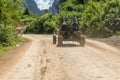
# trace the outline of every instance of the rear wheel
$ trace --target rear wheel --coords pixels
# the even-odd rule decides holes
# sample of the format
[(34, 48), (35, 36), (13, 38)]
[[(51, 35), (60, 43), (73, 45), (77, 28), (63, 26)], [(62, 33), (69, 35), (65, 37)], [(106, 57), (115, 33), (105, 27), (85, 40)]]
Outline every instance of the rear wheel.
[(80, 46), (83, 47), (85, 46), (85, 37), (86, 36), (82, 35), (80, 37)]
[(58, 37), (58, 46), (63, 44), (63, 38), (60, 34)]
[(53, 44), (56, 44), (56, 37), (57, 36), (53, 35)]

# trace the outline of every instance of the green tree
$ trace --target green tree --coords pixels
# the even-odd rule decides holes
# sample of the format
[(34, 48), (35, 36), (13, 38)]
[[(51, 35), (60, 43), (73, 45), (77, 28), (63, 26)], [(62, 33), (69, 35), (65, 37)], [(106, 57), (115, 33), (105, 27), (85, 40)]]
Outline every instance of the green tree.
[(27, 8), (26, 8), (23, 13), (23, 15), (30, 15), (29, 9)]
[(23, 10), (22, 7), (22, 0), (21, 1), (17, 0), (0, 0), (0, 29), (1, 27), (0, 32), (0, 44), (3, 44), (12, 45), (13, 42), (17, 40), (17, 33), (15, 29), (15, 27), (20, 21), (23, 11), (21, 10)]

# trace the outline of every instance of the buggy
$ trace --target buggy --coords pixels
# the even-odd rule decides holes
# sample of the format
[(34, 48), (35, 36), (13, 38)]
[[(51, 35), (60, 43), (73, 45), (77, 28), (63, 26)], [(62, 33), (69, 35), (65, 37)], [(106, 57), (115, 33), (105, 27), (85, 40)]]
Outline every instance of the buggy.
[(78, 22), (77, 17), (75, 17), (71, 19), (67, 19), (63, 17), (61, 21), (62, 21), (61, 24), (62, 22), (61, 28), (59, 30), (58, 35), (58, 39), (57, 37), (54, 33), (53, 38), (53, 44), (56, 44), (57, 38), (58, 40), (58, 46), (63, 44), (63, 41), (75, 41), (79, 42), (80, 46), (84, 47), (85, 45), (85, 37), (86, 36), (82, 35), (82, 32), (79, 26)]

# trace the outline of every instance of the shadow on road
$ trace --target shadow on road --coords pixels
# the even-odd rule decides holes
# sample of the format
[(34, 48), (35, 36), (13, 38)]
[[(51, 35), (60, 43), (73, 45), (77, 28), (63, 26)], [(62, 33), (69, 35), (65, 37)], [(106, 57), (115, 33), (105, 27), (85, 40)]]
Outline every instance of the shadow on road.
[(79, 45), (75, 44), (64, 44), (60, 45), (57, 45), (57, 47), (81, 47)]

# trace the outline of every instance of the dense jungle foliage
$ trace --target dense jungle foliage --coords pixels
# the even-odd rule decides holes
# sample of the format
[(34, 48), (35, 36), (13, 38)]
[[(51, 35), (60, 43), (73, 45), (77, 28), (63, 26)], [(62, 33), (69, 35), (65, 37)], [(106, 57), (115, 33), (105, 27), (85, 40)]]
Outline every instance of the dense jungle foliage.
[(22, 0), (0, 0), (0, 48), (3, 46), (8, 46), (13, 44), (17, 42), (18, 40), (17, 36), (18, 36), (17, 32), (15, 26), (16, 28), (16, 25), (20, 22), (22, 14), (23, 9), (22, 6), (22, 2), (23, 4)]
[(91, 37), (108, 37), (116, 34), (120, 34), (120, 0), (60, 0), (60, 6), (59, 13), (55, 15), (50, 14), (52, 13), (47, 13), (39, 17), (34, 21), (30, 24), (28, 26), (26, 30), (26, 33), (53, 33), (57, 31), (58, 28), (59, 30), (60, 24), (60, 19), (63, 17), (72, 18), (70, 17), (77, 16), (79, 20), (79, 24), (84, 34)]

